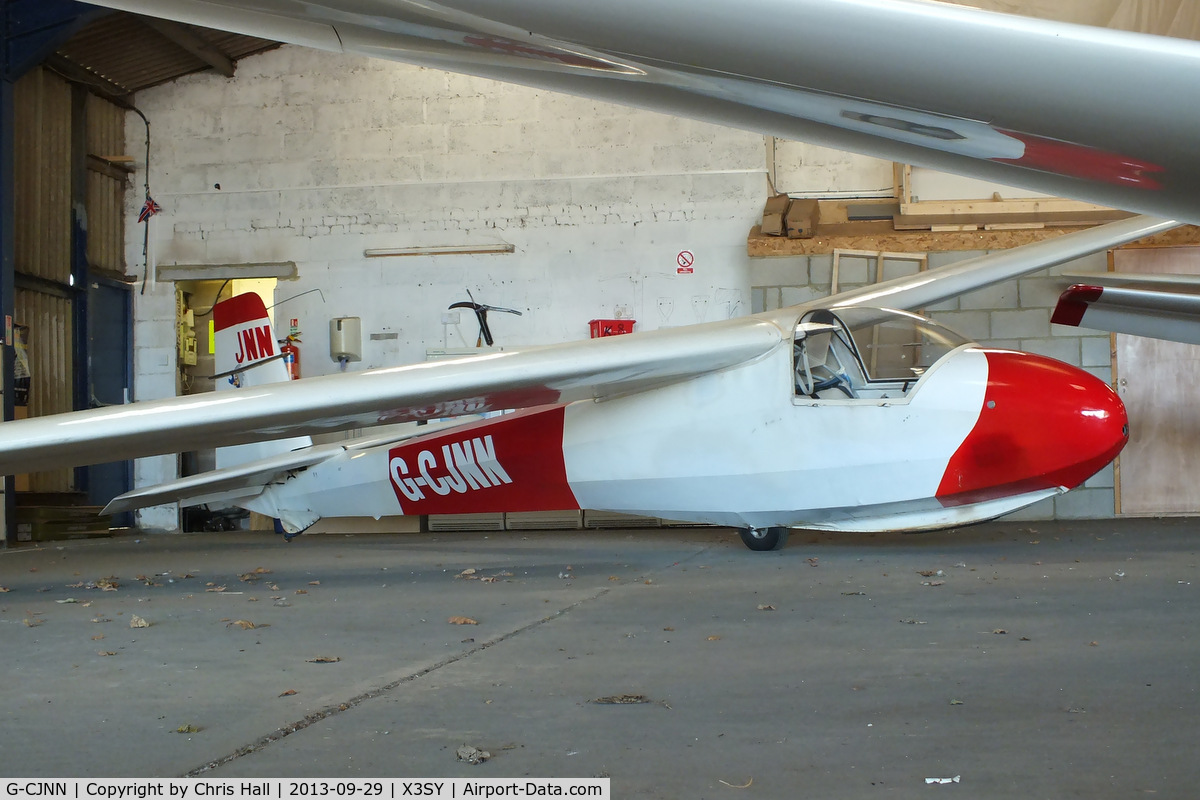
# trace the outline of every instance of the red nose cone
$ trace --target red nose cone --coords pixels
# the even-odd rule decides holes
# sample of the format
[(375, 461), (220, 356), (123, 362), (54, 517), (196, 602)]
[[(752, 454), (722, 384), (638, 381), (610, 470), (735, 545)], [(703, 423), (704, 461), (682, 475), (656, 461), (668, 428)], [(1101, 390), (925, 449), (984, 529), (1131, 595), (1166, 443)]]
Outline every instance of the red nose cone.
[(986, 351), (989, 371), (983, 406), (977, 423), (950, 460), (937, 494), (946, 505), (959, 505), (1057, 487), (1074, 488), (1114, 459), (1128, 439), (1127, 416), (1122, 402), (1107, 384), (1079, 369), (1043, 356), (1005, 351)]

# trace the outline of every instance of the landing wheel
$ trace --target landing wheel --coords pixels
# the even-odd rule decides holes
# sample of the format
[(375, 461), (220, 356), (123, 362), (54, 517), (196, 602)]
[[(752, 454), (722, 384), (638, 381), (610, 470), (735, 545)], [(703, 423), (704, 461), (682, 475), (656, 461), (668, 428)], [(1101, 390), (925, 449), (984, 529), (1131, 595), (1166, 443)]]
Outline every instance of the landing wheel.
[(290, 543), (293, 539), (307, 531), (308, 528), (294, 532), (288, 532), (283, 525), (282, 521), (278, 518), (274, 518), (274, 532), (283, 536), (285, 543)]
[(739, 534), (744, 544), (753, 551), (770, 551), (782, 549), (786, 544), (790, 530), (785, 527), (758, 528), (740, 529)]

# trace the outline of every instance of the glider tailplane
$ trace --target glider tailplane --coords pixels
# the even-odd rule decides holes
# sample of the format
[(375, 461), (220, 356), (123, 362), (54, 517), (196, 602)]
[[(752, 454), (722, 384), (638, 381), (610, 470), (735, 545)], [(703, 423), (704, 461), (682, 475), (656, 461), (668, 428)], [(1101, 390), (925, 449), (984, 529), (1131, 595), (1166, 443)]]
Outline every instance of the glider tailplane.
[(1073, 284), (1062, 293), (1052, 316), (1052, 323), (1154, 338), (1188, 344), (1200, 344), (1200, 279), (1190, 275), (1153, 275), (1110, 273), (1099, 273), (1092, 275), (1072, 275), (1068, 277), (1087, 279), (1086, 283)]
[[(286, 382), (290, 377), (280, 346), (262, 298), (253, 292), (234, 296), (219, 303), (213, 309), (215, 343), (216, 391)], [(312, 441), (307, 435), (217, 448), (216, 465), (218, 469), (233, 467), (313, 446)]]

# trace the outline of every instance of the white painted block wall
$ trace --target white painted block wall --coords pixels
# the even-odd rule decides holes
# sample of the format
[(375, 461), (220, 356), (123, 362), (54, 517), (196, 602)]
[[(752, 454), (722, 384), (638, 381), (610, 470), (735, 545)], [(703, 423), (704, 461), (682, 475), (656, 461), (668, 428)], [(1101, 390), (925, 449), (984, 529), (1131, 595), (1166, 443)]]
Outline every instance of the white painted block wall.
[[(164, 211), (151, 222), (151, 255), (160, 265), (296, 261), (299, 278), (277, 285), (277, 320), (299, 319), (305, 376), (337, 371), (328, 354), (328, 320), (340, 316), (362, 317), (364, 358), (351, 369), (423, 360), (428, 348), (473, 346), (478, 328), (467, 311), (457, 327), (442, 325), (442, 313), (470, 289), (480, 302), (520, 309), (523, 316), (492, 314), (488, 320), (501, 347), (586, 339), (590, 319), (631, 315), (642, 331), (749, 313), (749, 283), (745, 239), (766, 195), (764, 140), (762, 136), (683, 119), (410, 66), (286, 47), (240, 61), (234, 79), (198, 74), (138, 94), (137, 103), (152, 125), (151, 192)], [(139, 400), (174, 394), (173, 287), (151, 283), (135, 304), (135, 390)], [(513, 255), (365, 258), (362, 251), (378, 247), (512, 244)], [(174, 458), (139, 461), (134, 477), (139, 487), (175, 476)], [(173, 507), (143, 511), (138, 521), (146, 527), (175, 528)], [(140, 271), (142, 226), (130, 226), (127, 253), (130, 271)], [(146, 135), (139, 117), (129, 115), (128, 142), (141, 143)], [(676, 256), (685, 249), (694, 256), (694, 273), (679, 274)], [(130, 214), (141, 205), (140, 193), (130, 192)]]
[[(276, 286), (277, 321), (300, 320), (304, 375), (332, 373), (339, 368), (328, 356), (328, 320), (340, 316), (362, 317), (364, 357), (353, 369), (423, 360), (427, 349), (473, 345), (477, 329), (466, 311), (457, 326), (442, 325), (442, 313), (470, 289), (480, 302), (521, 309), (522, 317), (493, 313), (489, 319), (501, 347), (585, 339), (589, 319), (632, 315), (641, 331), (751, 313), (753, 281), (745, 240), (766, 195), (767, 150), (762, 136), (687, 120), (420, 68), (287, 47), (240, 61), (236, 78), (197, 74), (139, 94), (137, 103), (152, 123), (151, 191), (164, 211), (151, 221), (151, 260), (164, 265), (295, 261), (299, 278)], [(1035, 278), (949, 304), (940, 311), (966, 334), (1042, 352), (1104, 372), (1106, 342), (1049, 330), (1045, 282)], [(174, 285), (149, 283), (135, 297), (135, 396), (141, 400), (175, 393)], [(890, 165), (795, 143), (775, 143), (785, 191), (869, 191), (890, 184)], [(1057, 503), (1059, 516), (1110, 516), (1113, 484), (1110, 470)], [(511, 244), (513, 255), (365, 258), (362, 251), (378, 247)], [(803, 278), (768, 281), (787, 287), (787, 304), (818, 296), (828, 289), (827, 259), (803, 260)], [(138, 460), (134, 480), (141, 487), (176, 477), (176, 456)], [(174, 506), (143, 510), (138, 524), (162, 530), (178, 527)], [(142, 226), (128, 226), (127, 261), (131, 273), (142, 270)], [(140, 119), (131, 113), (126, 133), (131, 152), (139, 152), (146, 133)], [(685, 249), (694, 255), (694, 274), (679, 274), (675, 258)], [(755, 273), (787, 271), (791, 259), (755, 263)], [(136, 216), (142, 197), (130, 191), (130, 214)], [(1049, 503), (1032, 516), (1055, 514)]]

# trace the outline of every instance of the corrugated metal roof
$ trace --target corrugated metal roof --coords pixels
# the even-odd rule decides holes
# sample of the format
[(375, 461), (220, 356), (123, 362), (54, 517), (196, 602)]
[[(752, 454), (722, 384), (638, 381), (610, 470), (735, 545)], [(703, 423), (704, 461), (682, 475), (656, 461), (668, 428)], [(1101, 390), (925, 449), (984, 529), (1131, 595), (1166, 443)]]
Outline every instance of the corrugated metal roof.
[(216, 62), (221, 63), (222, 57), (229, 62), (279, 46), (278, 42), (176, 23), (166, 23), (123, 12), (116, 12), (99, 18), (86, 26), (59, 48), (56, 54), (59, 58), (99, 79), (96, 84), (109, 93), (121, 96), (173, 80), (181, 76), (214, 68), (211, 63), (180, 43), (199, 44), (202, 51), (210, 53)]

